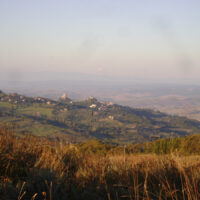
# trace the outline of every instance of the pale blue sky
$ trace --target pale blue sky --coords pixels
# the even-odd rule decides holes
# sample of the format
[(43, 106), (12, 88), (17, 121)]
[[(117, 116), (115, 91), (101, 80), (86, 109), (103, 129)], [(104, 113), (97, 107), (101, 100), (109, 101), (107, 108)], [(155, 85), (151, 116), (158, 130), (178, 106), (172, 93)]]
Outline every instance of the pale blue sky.
[(48, 71), (46, 72), (76, 72), (88, 74), (97, 74), (104, 76), (156, 79), (192, 79), (197, 80), (200, 75), (200, 0), (0, 0), (0, 62), (1, 74), (7, 75), (11, 73)]

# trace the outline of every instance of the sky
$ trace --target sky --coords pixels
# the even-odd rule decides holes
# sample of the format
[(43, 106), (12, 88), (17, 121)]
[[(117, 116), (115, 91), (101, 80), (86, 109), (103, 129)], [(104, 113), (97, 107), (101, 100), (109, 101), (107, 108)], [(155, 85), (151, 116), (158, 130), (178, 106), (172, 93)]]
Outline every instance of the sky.
[(162, 80), (173, 80), (192, 81), (199, 82), (200, 72), (200, 0), (143, 0), (0, 0), (0, 78), (8, 80), (24, 78), (37, 79), (39, 73), (42, 78), (47, 78), (55, 79), (64, 78), (62, 74), (81, 74), (93, 76), (123, 79)]

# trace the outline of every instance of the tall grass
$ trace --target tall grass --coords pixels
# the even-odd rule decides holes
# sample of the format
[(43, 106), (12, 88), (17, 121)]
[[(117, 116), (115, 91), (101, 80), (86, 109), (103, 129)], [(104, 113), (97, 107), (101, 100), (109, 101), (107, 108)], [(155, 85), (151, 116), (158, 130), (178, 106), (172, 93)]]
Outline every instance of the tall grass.
[(106, 199), (111, 200), (115, 199), (150, 200), (154, 199), (163, 200), (200, 200), (200, 156), (181, 157), (172, 154), (159, 156), (151, 154), (149, 155), (139, 155), (111, 154), (96, 154), (88, 152), (84, 152), (78, 145), (63, 145), (62, 143), (54, 142), (46, 138), (42, 138), (30, 136), (17, 137), (11, 131), (4, 128), (0, 133), (0, 199), (5, 200), (15, 199), (18, 200), (64, 200), (85, 199), (83, 200)]

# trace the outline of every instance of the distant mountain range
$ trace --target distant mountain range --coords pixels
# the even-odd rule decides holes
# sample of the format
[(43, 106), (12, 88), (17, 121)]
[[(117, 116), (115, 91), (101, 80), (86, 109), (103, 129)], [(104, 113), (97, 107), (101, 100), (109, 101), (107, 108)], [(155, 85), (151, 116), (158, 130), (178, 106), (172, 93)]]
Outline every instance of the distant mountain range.
[(183, 136), (195, 133), (200, 133), (200, 122), (196, 120), (192, 120), (185, 117), (174, 116), (148, 109), (136, 109), (125, 106), (121, 106), (110, 102), (101, 102), (96, 99), (97, 98), (91, 97), (83, 101), (78, 101), (74, 102), (64, 94), (62, 97), (57, 100), (52, 100), (48, 98), (38, 97), (27, 97), (16, 93), (8, 94), (0, 91), (0, 127), (13, 125), (17, 134), (31, 134), (41, 136), (46, 136), (60, 139), (61, 138), (66, 138), (70, 141), (75, 142), (96, 138), (108, 143), (122, 144), (149, 141), (161, 138)]

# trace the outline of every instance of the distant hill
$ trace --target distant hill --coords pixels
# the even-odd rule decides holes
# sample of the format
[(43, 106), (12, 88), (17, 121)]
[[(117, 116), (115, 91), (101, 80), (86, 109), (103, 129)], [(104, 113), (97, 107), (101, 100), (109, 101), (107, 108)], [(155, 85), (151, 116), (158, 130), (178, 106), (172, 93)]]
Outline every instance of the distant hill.
[(89, 139), (99, 139), (105, 142), (119, 144), (140, 142), (149, 141), (162, 138), (182, 136), (188, 135), (194, 133), (200, 133), (200, 122), (196, 120), (192, 120), (185, 117), (172, 116), (160, 112), (147, 109), (136, 109), (115, 104), (111, 102), (99, 102), (96, 98), (91, 97), (83, 101), (74, 102), (65, 95), (57, 101), (41, 97), (28, 97), (14, 93), (15, 94), (6, 94), (0, 91), (0, 126), (4, 126), (8, 124), (14, 125), (16, 133), (21, 134), (30, 133), (34, 135), (54, 137), (63, 137), (67, 138), (71, 141), (77, 142)]

